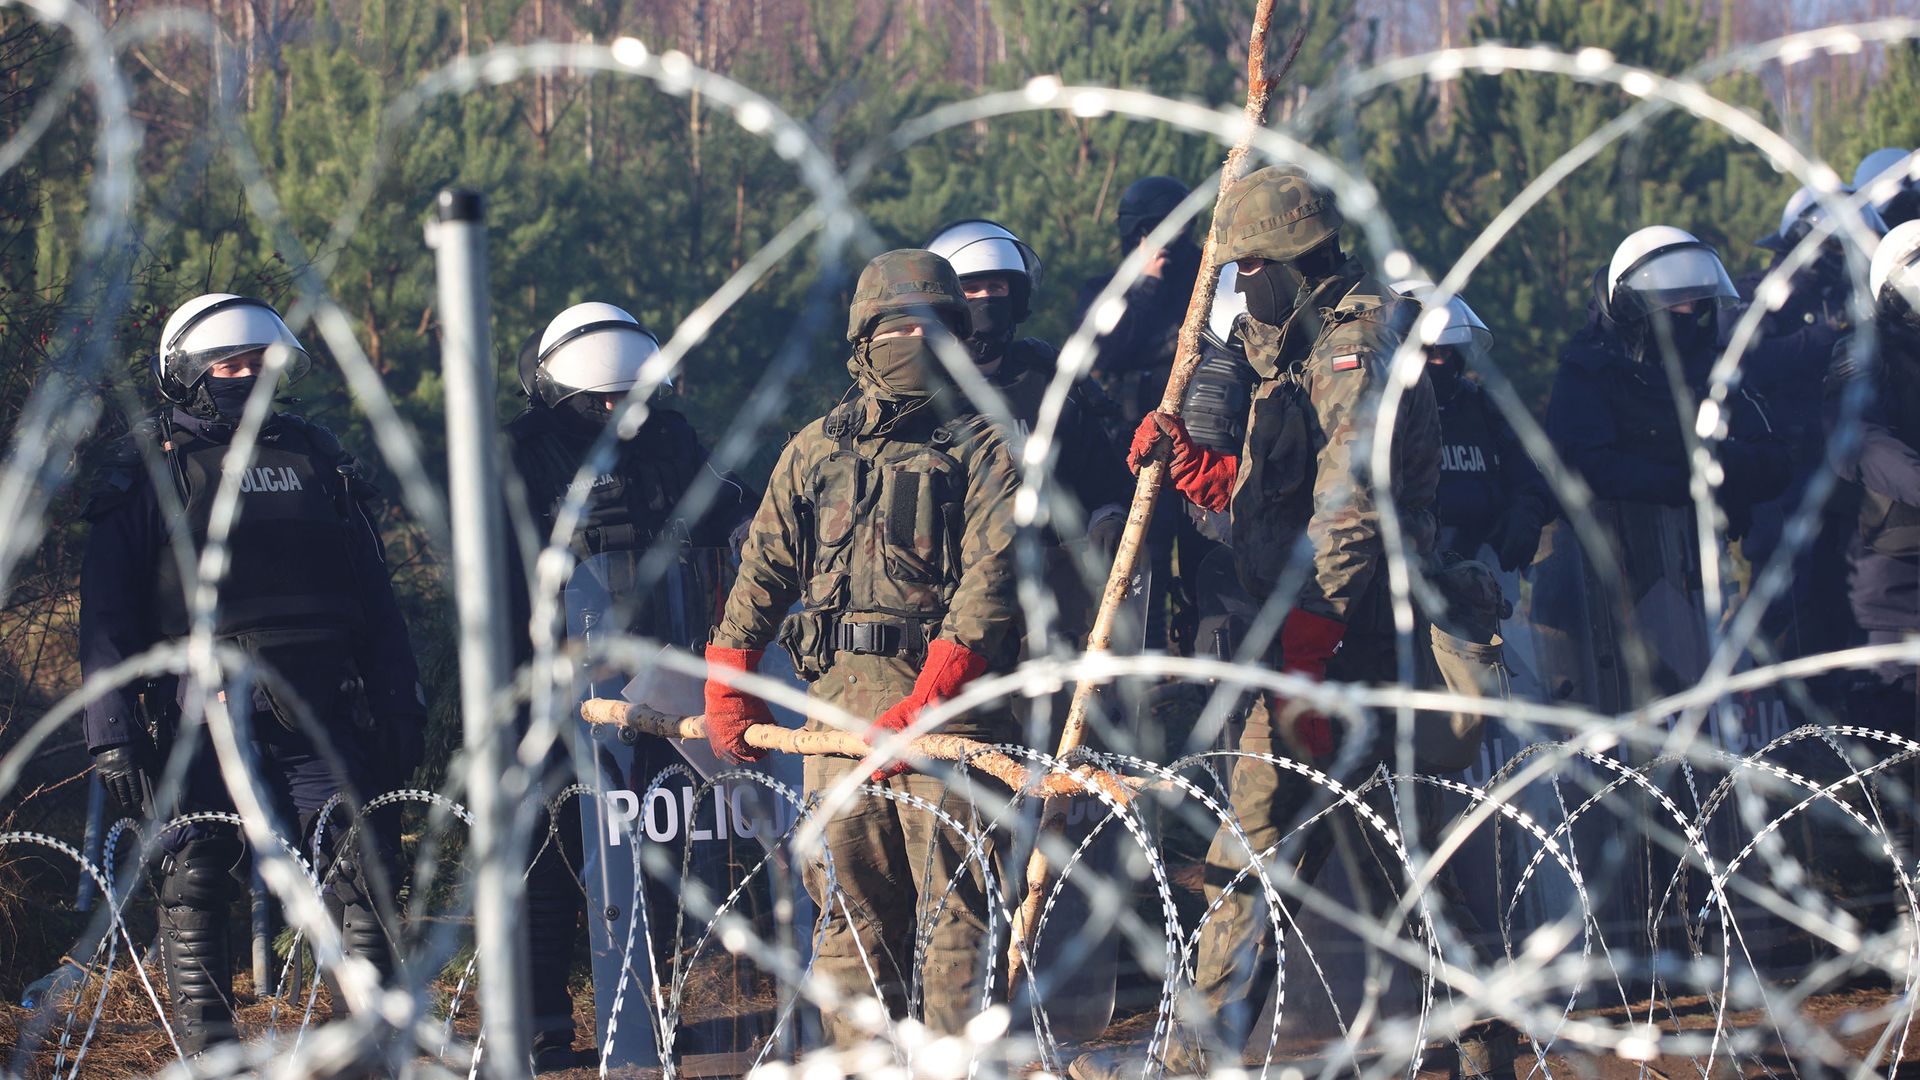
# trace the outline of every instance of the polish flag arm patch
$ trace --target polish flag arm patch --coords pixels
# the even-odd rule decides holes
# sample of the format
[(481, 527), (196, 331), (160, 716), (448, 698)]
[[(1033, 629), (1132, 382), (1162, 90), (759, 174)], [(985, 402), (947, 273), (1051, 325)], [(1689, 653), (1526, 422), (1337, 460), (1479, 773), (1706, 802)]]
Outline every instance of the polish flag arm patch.
[(1332, 359), (1331, 366), (1334, 372), (1357, 370), (1363, 365), (1363, 355), (1355, 353), (1336, 356)]

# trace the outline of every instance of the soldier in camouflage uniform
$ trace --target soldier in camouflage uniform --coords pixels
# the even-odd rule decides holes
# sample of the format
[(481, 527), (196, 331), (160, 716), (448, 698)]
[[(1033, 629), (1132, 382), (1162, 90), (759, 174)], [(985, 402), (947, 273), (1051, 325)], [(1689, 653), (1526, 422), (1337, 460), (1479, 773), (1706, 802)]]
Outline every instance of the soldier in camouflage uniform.
[[(1204, 448), (1192, 439), (1179, 418), (1155, 411), (1140, 423), (1129, 458), (1136, 468), (1154, 454), (1169, 453), (1169, 480), (1189, 500), (1211, 510), (1228, 510), (1237, 574), (1255, 599), (1291, 605), (1269, 662), (1309, 678), (1376, 683), (1396, 680), (1395, 637), (1376, 499), (1386, 479), (1415, 557), (1432, 545), (1441, 433), (1430, 387), (1422, 379), (1404, 396), (1396, 423), (1391, 476), (1369, 477), (1366, 458), (1387, 364), (1416, 310), (1342, 251), (1338, 236), (1342, 221), (1330, 195), (1291, 166), (1271, 166), (1244, 177), (1227, 193), (1216, 214), (1214, 238), (1221, 262), (1237, 261), (1248, 312), (1235, 321), (1235, 335), (1260, 379), (1252, 394), (1244, 445), (1238, 454)], [(1237, 1057), (1275, 979), (1277, 957), (1257, 885), (1242, 881), (1206, 924), (1199, 947), (1196, 988), (1217, 1020), (1224, 1051)], [(1239, 758), (1231, 780), (1232, 807), (1255, 852), (1275, 847), (1316, 799), (1319, 789), (1295, 774), (1250, 758)], [(1340, 739), (1327, 719), (1272, 697), (1249, 721), (1238, 746), (1243, 753), (1293, 756), (1326, 770), (1334, 760)], [(1214, 904), (1248, 861), (1243, 843), (1223, 826), (1209, 849), (1206, 896)], [(1309, 832), (1291, 858), (1301, 879), (1311, 881), (1335, 845), (1335, 830), (1324, 826)], [(1139, 1065), (1088, 1054), (1072, 1064), (1072, 1075), (1084, 1080), (1137, 1070)], [(1177, 1074), (1202, 1069), (1204, 1054), (1180, 1038), (1167, 1064)], [(1390, 724), (1360, 757), (1360, 776), (1393, 753)], [(1313, 551), (1310, 572), (1287, 571), (1303, 541)]]
[[(742, 550), (742, 567), (706, 653), (710, 669), (752, 670), (776, 632), (817, 699), (869, 720), (868, 741), (908, 728), (923, 709), (957, 695), (967, 683), (991, 670), (1007, 670), (1017, 621), (1011, 502), (1018, 482), (1005, 440), (949, 386), (933, 348), (940, 339), (957, 346), (970, 330), (967, 305), (949, 263), (928, 251), (899, 250), (876, 257), (857, 282), (848, 329), (856, 393), (793, 437), (782, 453)], [(825, 826), (833, 880), (852, 915), (852, 926), (828, 901), (828, 869), (818, 862), (805, 869), (809, 890), (833, 914), (817, 945), (818, 970), (847, 994), (871, 993), (870, 964), (890, 1012), (902, 1016), (913, 979), (916, 922), (931, 923), (921, 979), (925, 1024), (941, 1033), (957, 1033), (977, 1010), (997, 959), (988, 949), (989, 896), (978, 860), (967, 859), (969, 841), (926, 810), (898, 801), (863, 795)], [(773, 722), (765, 703), (710, 677), (706, 690), (706, 723), (712, 748), (728, 761), (761, 756), (743, 737), (749, 724)], [(964, 824), (971, 821), (967, 794), (898, 763), (872, 775), (873, 782), (940, 807)], [(997, 708), (956, 717), (941, 730), (998, 743), (1013, 735), (1011, 714)], [(804, 771), (808, 794), (824, 791), (857, 765), (846, 759), (809, 757)], [(860, 1045), (870, 1038), (839, 1011), (826, 1009), (825, 1032), (838, 1046)]]

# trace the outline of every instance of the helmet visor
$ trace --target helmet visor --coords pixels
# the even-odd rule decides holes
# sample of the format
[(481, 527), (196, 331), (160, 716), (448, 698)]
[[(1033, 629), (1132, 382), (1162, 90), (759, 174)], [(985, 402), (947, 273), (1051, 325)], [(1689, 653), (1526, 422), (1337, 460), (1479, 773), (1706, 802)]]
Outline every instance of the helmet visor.
[(1879, 300), (1884, 304), (1897, 299), (1904, 303), (1908, 312), (1920, 313), (1920, 249), (1908, 255), (1906, 260), (1891, 270), (1879, 292)]
[(1629, 267), (1614, 284), (1613, 299), (1619, 317), (1643, 318), (1656, 312), (1699, 303), (1725, 304), (1735, 302), (1737, 294), (1725, 269), (1710, 247), (1697, 243), (1673, 245), (1657, 249)]
[[(305, 376), (311, 368), (311, 358), (298, 343), (290, 340), (289, 340), (221, 346), (179, 355), (169, 365), (169, 370), (174, 372), (184, 386), (192, 387), (216, 365), (253, 353), (261, 354), (253, 365), (263, 375), (270, 364), (280, 363), (279, 374), (282, 385), (291, 385)], [(276, 353), (285, 359), (276, 359)]]
[(272, 307), (258, 300), (236, 296), (213, 304), (200, 311), (162, 343), (161, 360), (165, 373), (184, 387), (193, 387), (214, 365), (256, 352), (262, 353), (258, 366), (280, 365), (281, 376), (286, 383), (298, 382), (312, 366), (310, 357)]

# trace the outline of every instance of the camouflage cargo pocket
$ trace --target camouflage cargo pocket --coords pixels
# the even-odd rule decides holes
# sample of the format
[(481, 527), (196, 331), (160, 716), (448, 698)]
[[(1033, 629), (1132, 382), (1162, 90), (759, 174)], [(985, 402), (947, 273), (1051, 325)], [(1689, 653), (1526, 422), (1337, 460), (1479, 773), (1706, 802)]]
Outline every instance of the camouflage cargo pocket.
[(934, 585), (946, 582), (949, 540), (947, 506), (952, 500), (947, 472), (941, 459), (930, 455), (897, 463), (887, 473), (882, 494), (883, 516), (883, 550), (888, 576), (898, 582)]
[(863, 514), (863, 504), (868, 499), (865, 484), (867, 465), (858, 455), (848, 452), (835, 452), (820, 463), (813, 478), (812, 510), (814, 518), (814, 540), (820, 549), (835, 548), (847, 542)]

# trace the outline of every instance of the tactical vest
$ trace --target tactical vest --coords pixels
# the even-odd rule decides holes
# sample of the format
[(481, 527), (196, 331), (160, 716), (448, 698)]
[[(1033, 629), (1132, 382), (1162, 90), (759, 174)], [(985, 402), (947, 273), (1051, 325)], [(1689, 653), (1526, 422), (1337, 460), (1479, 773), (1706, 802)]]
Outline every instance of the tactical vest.
[(782, 639), (804, 678), (815, 679), (824, 673), (836, 651), (920, 658), (942, 623), (962, 577), (960, 564), (968, 484), (964, 448), (990, 428), (987, 419), (974, 413), (945, 422), (919, 438), (907, 432), (860, 444), (856, 437), (863, 403), (857, 398), (829, 413), (823, 432), (837, 444), (795, 496), (795, 516), (804, 544), (801, 554), (802, 610), (783, 624)]
[[(1022, 440), (1029, 436), (1038, 418), (1045, 393), (1052, 377), (1055, 358), (1047, 345), (1034, 339), (1021, 339), (1009, 344), (1003, 363), (1009, 371), (990, 377), (990, 381), (1006, 400), (1008, 411), (1017, 424)], [(1070, 398), (1067, 408), (1072, 409), (1076, 403)]]
[[(1910, 447), (1920, 449), (1920, 344), (1907, 338), (1889, 335), (1885, 338), (1883, 386), (1886, 394), (1883, 410), (1895, 420), (1890, 426), (1893, 434)], [(1863, 495), (1860, 514), (1861, 537), (1873, 551), (1883, 555), (1909, 558), (1920, 554), (1920, 509), (1867, 489)]]
[(1442, 437), (1437, 508), (1441, 526), (1454, 532), (1456, 549), (1469, 557), (1477, 549), (1503, 508), (1501, 462), (1490, 405), (1476, 385), (1463, 381), (1448, 402), (1439, 407)]
[[(613, 469), (594, 478), (570, 541), (570, 548), (581, 561), (604, 552), (645, 550), (670, 524), (698, 464), (675, 453), (660, 454), (651, 446), (623, 443)], [(543, 526), (549, 530), (570, 490), (586, 448), (549, 429), (529, 433), (516, 441), (515, 456), (536, 511), (541, 514)]]
[[(357, 626), (362, 619), (349, 544), (369, 541), (349, 530), (353, 509), (340, 447), (296, 417), (278, 416), (256, 444), (250, 461), (240, 473), (236, 513), (226, 537), (229, 562), (219, 585), (215, 632), (224, 637), (271, 630), (342, 630)], [(227, 445), (172, 427), (164, 446), (185, 513), (173, 525), (187, 529), (196, 557), (205, 548)], [(178, 563), (171, 550), (162, 550), (157, 560), (155, 605), (160, 633), (177, 639), (189, 631), (188, 602)]]

